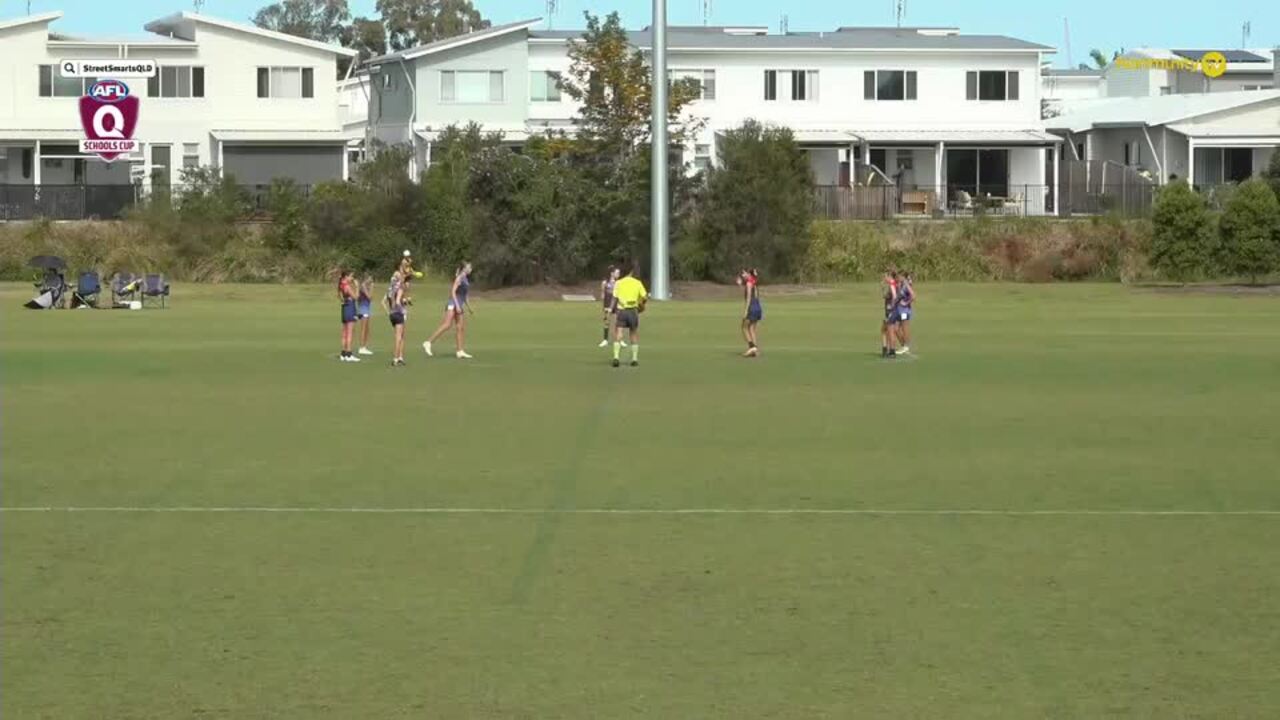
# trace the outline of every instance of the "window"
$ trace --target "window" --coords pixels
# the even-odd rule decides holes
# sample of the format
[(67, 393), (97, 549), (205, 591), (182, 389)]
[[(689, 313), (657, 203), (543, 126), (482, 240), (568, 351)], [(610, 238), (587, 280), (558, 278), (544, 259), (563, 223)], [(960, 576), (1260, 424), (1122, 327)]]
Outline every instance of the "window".
[(699, 172), (704, 172), (710, 169), (712, 164), (711, 151), (711, 146), (708, 144), (695, 144), (694, 168)]
[(971, 100), (994, 101), (1014, 101), (1019, 99), (1019, 73), (1015, 71), (969, 71), (966, 75), (966, 99)]
[(1241, 89), (1247, 91), (1268, 90), (1273, 89), (1273, 86), (1269, 85), (1243, 85)]
[(183, 143), (183, 152), (182, 167), (185, 169), (195, 168), (199, 167), (199, 143)]
[(1172, 87), (1167, 85), (1159, 87), (1159, 94), (1163, 96), (1172, 94)]
[(814, 70), (791, 70), (792, 88), (791, 96), (793, 101), (818, 101), (818, 71)]
[(769, 101), (777, 101), (777, 70), (766, 70), (764, 74), (765, 85), (764, 92), (764, 100)]
[(534, 102), (561, 102), (561, 94), (556, 73), (549, 71), (532, 71), (531, 76), (530, 100)]
[(505, 101), (505, 73), (501, 71), (440, 71), (440, 101), (450, 103), (500, 103)]
[(864, 99), (871, 100), (917, 100), (917, 73), (912, 71), (888, 70), (864, 71)]
[(314, 98), (314, 69), (309, 67), (258, 67), (256, 81), (258, 98)]
[(161, 66), (157, 74), (147, 79), (147, 97), (179, 98), (204, 97), (204, 68), (188, 66)]
[(1141, 163), (1141, 149), (1140, 144), (1136, 141), (1124, 142), (1124, 166), (1139, 166)]
[(699, 99), (707, 101), (715, 99), (716, 93), (716, 87), (715, 70), (678, 70), (672, 71), (671, 75), (674, 80), (683, 80), (688, 79), (695, 80), (698, 84), (700, 88), (700, 92)]
[(23, 148), (21, 152), (21, 173), (24, 180), (32, 178), (33, 164), (34, 152), (33, 148)]
[(91, 86), (96, 82), (98, 78), (63, 77), (60, 72), (56, 72), (56, 67), (52, 65), (39, 65), (38, 70), (39, 97), (78, 97), (84, 95)]

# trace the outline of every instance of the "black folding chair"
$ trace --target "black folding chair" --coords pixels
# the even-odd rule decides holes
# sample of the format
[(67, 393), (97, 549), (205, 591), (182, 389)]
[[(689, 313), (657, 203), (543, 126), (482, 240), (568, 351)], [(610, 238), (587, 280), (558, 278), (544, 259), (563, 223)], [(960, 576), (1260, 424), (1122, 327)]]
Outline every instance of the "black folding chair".
[(144, 277), (142, 285), (142, 303), (145, 306), (149, 297), (153, 302), (158, 299), (162, 308), (166, 307), (166, 300), (170, 293), (170, 287), (163, 275), (155, 274), (149, 274)]

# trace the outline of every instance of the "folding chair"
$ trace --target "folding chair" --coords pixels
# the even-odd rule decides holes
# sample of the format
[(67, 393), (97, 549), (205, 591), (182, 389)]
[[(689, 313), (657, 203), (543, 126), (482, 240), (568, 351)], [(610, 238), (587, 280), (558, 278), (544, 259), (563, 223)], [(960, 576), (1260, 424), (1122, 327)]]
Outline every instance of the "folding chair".
[(99, 274), (95, 271), (88, 271), (80, 274), (72, 299), (72, 308), (86, 307), (97, 308), (101, 291), (101, 282)]
[(152, 299), (153, 303), (158, 298), (162, 308), (166, 307), (166, 299), (170, 294), (170, 287), (163, 275), (155, 274), (146, 274), (143, 280), (142, 287), (142, 302), (145, 307), (148, 298)]
[(68, 288), (63, 275), (58, 269), (47, 269), (42, 280), (34, 284), (37, 295), (24, 306), (31, 309), (55, 309), (63, 306), (64, 296)]
[(135, 299), (140, 288), (140, 278), (132, 272), (117, 272), (113, 277), (111, 282), (112, 306), (119, 306)]

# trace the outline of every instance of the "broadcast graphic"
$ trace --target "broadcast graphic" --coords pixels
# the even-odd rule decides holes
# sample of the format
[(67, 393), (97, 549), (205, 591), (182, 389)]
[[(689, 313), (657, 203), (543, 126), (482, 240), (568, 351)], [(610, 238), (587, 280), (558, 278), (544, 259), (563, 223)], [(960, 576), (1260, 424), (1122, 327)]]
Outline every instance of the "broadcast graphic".
[[(155, 61), (64, 60), (59, 63), (59, 71), (66, 77), (101, 77), (89, 87), (78, 103), (79, 117), (86, 137), (80, 141), (80, 152), (98, 155), (105, 162), (112, 162), (121, 155), (134, 152), (139, 142), (134, 136), (139, 114), (139, 98), (130, 94), (129, 86), (117, 77), (153, 77), (158, 70)], [(115, 77), (102, 77), (105, 73)]]

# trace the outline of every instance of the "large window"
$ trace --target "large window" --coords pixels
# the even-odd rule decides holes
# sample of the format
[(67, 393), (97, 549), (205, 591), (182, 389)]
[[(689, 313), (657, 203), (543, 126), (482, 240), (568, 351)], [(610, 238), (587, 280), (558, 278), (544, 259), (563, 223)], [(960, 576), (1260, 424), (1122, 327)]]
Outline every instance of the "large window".
[(764, 100), (769, 101), (777, 101), (777, 81), (778, 71), (774, 70), (766, 70), (764, 73)]
[(500, 103), (505, 101), (505, 86), (504, 71), (440, 71), (440, 101), (446, 103)]
[(39, 97), (78, 97), (84, 95), (91, 86), (96, 82), (98, 78), (63, 77), (61, 73), (56, 71), (56, 66), (50, 65), (40, 65), (38, 70), (39, 82)]
[(864, 71), (864, 99), (871, 100), (891, 101), (912, 100), (917, 99), (917, 71), (887, 70), (869, 71)]
[(1019, 99), (1019, 71), (969, 71), (966, 75), (966, 96), (968, 100), (997, 101), (1015, 101)]
[(262, 98), (314, 98), (314, 69), (309, 67), (272, 66), (274, 67), (257, 67), (257, 97)]
[(530, 73), (531, 79), (530, 99), (534, 102), (561, 102), (561, 93), (557, 79), (557, 74), (550, 71), (534, 71)]
[(157, 97), (170, 98), (204, 98), (205, 86), (205, 71), (203, 67), (197, 66), (161, 66), (157, 75), (147, 79), (147, 96), (153, 98)]
[(696, 81), (700, 89), (699, 99), (706, 101), (714, 100), (716, 96), (716, 71), (711, 69), (702, 70), (694, 69), (692, 70), (675, 70), (670, 73), (673, 80), (683, 80), (690, 79)]

